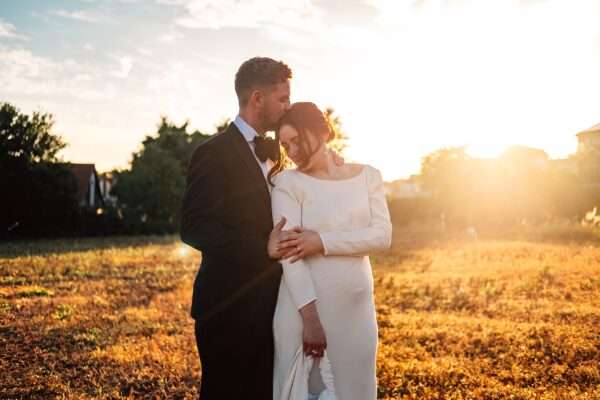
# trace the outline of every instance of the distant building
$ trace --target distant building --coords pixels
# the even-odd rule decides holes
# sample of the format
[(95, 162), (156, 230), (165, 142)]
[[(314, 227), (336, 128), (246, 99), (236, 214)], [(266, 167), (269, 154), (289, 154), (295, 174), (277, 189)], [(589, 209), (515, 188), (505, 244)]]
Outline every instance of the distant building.
[(69, 168), (77, 180), (78, 188), (77, 198), (80, 206), (88, 208), (98, 208), (104, 206), (104, 201), (99, 183), (98, 175), (93, 164), (82, 164), (68, 163), (64, 165)]
[(385, 192), (387, 197), (394, 199), (402, 199), (421, 198), (430, 197), (429, 193), (423, 189), (422, 184), (418, 182), (412, 177), (408, 179), (401, 179), (390, 182), (385, 184)]
[(600, 151), (600, 124), (598, 124), (581, 132), (576, 135), (578, 139), (578, 144), (577, 153), (583, 153), (592, 150)]
[(577, 134), (578, 142), (577, 158), (578, 160), (578, 173), (585, 182), (586, 185), (600, 189), (600, 123)]
[(600, 123), (576, 134), (578, 141), (578, 145), (576, 153), (567, 158), (561, 159), (549, 159), (546, 153), (539, 149), (522, 147), (518, 146), (509, 148), (502, 157), (508, 156), (513, 160), (518, 159), (522, 160), (527, 159), (535, 165), (543, 169), (550, 165), (554, 170), (568, 172), (576, 175), (583, 173), (578, 164), (577, 157), (594, 150), (600, 154)]
[(98, 176), (99, 180), (99, 184), (101, 195), (105, 203), (107, 204), (116, 205), (117, 198), (109, 193), (116, 182), (116, 177), (110, 173), (103, 173)]

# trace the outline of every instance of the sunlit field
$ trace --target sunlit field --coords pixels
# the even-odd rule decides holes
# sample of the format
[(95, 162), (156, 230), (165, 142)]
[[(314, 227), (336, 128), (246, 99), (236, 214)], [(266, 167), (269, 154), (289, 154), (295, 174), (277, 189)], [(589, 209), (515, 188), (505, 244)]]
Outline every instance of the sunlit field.
[[(380, 399), (600, 399), (600, 235), (574, 227), (572, 232), (539, 231), (532, 234), (475, 238), (471, 235), (435, 233), (426, 229), (395, 229), (394, 247), (388, 253), (373, 257), (380, 339), (378, 366)], [(0, 398), (58, 398), (75, 399), (98, 398), (197, 398), (200, 374), (189, 307), (193, 279), (201, 255), (180, 243), (176, 237), (137, 237), (0, 244)]]

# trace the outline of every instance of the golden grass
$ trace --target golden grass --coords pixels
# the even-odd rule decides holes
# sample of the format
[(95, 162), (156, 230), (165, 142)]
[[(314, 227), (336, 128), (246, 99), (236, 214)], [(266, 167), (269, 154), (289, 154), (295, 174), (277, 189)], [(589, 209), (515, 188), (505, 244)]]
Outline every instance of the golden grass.
[[(393, 248), (385, 254), (373, 257), (380, 338), (378, 358), (379, 399), (600, 399), (600, 250), (594, 242), (537, 242), (525, 238), (472, 240), (416, 234), (398, 229)], [(119, 398), (197, 398), (200, 372), (189, 309), (193, 278), (201, 256), (180, 244), (175, 237), (124, 238), (51, 241), (1, 245), (0, 255), (0, 398), (62, 398), (66, 399)]]

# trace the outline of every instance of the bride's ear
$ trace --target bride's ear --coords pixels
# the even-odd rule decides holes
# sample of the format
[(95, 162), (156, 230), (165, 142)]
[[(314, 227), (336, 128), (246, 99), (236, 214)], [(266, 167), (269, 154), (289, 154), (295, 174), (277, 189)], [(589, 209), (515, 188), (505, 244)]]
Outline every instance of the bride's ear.
[(331, 142), (333, 136), (332, 135), (332, 131), (329, 129), (325, 130), (324, 130), (321, 135), (320, 135), (325, 145), (326, 145), (330, 142)]

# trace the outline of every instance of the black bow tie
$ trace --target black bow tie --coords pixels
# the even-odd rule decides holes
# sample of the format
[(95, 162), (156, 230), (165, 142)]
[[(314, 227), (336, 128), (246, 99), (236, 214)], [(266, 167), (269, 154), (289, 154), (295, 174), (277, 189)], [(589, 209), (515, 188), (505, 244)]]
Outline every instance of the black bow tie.
[(279, 142), (276, 140), (268, 137), (256, 136), (253, 141), (255, 146), (254, 147), (254, 151), (257, 157), (261, 162), (265, 162), (268, 158), (275, 162), (279, 159), (280, 153), (280, 149)]

